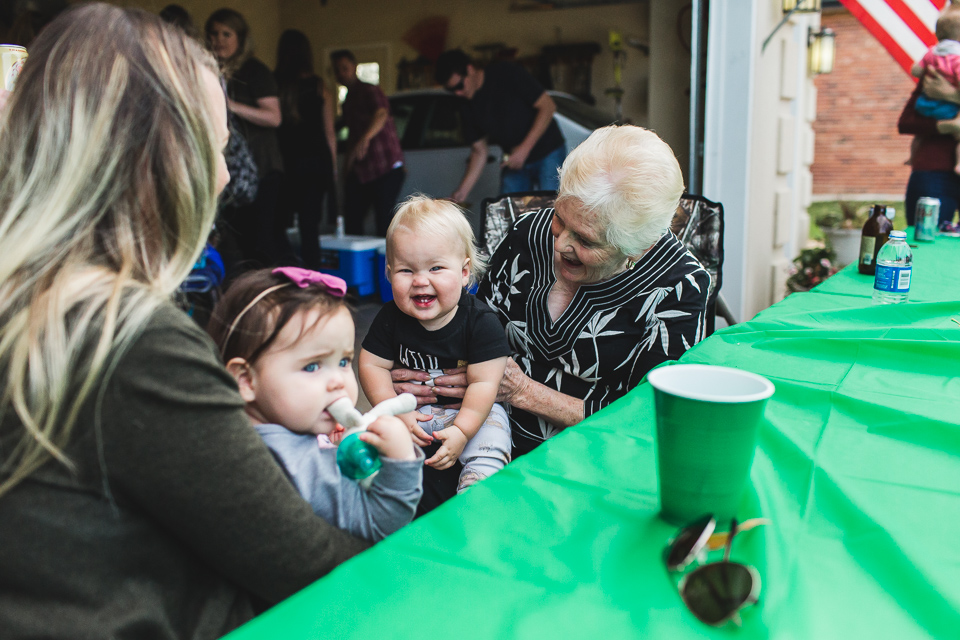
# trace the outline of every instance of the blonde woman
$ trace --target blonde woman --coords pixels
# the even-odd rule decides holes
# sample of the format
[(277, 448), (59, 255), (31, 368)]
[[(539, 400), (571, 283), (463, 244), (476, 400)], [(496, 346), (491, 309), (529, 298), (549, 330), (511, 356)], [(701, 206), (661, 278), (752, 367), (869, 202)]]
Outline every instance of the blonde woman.
[(244, 416), (242, 400), (208, 337), (170, 303), (169, 297), (199, 255), (214, 216), (216, 197), (228, 179), (221, 151), (227, 138), (226, 109), (213, 60), (194, 42), (147, 13), (93, 3), (73, 9), (50, 24), (32, 45), (30, 58), (0, 121), (0, 436), (0, 637), (102, 637), (215, 638), (253, 616), (254, 607), (276, 602), (318, 578), (365, 545), (316, 517), (286, 478)]

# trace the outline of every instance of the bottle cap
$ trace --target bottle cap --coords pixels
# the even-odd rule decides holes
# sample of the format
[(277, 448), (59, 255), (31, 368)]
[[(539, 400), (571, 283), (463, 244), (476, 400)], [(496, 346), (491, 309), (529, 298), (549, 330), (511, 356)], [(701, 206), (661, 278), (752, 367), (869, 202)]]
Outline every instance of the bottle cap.
[(893, 230), (889, 232), (889, 238), (893, 238), (906, 239), (906, 232), (899, 230)]

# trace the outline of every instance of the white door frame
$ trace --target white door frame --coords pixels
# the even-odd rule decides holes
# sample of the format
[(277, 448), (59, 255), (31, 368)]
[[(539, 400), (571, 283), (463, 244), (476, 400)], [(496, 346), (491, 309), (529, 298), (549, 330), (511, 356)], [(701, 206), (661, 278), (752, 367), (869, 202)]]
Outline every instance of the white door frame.
[(744, 293), (747, 259), (747, 235), (749, 218), (751, 126), (757, 40), (755, 11), (757, 0), (713, 0), (710, 4), (708, 24), (707, 67), (702, 195), (723, 205), (725, 231), (722, 293), (735, 318), (741, 321), (745, 319)]

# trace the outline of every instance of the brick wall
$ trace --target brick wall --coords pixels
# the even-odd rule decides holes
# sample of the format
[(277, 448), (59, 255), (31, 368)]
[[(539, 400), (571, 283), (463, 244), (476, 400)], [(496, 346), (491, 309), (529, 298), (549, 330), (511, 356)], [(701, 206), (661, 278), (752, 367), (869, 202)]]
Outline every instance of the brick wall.
[(817, 90), (817, 114), (813, 127), (815, 135), (814, 161), (811, 167), (814, 197), (840, 194), (903, 194), (910, 170), (905, 163), (909, 156), (910, 136), (900, 136), (896, 130), (899, 115), (914, 86), (913, 82), (881, 45), (846, 9), (824, 9), (821, 21), (822, 26), (836, 31), (836, 58), (833, 73), (816, 76), (815, 83)]

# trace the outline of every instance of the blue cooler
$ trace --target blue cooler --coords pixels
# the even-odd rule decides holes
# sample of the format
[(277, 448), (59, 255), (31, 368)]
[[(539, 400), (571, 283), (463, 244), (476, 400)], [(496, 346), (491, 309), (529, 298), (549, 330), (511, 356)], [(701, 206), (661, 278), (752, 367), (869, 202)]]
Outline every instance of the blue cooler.
[(367, 296), (376, 292), (377, 286), (376, 266), (377, 260), (377, 250), (385, 246), (385, 239), (371, 236), (357, 236), (347, 235), (340, 237), (333, 235), (320, 235), (321, 257), (320, 270), (344, 279), (349, 287), (356, 287), (359, 296)]
[(386, 276), (386, 250), (384, 246), (377, 249), (376, 264), (377, 276), (381, 300), (385, 303), (389, 302), (393, 300), (392, 288), (390, 283)]

